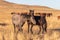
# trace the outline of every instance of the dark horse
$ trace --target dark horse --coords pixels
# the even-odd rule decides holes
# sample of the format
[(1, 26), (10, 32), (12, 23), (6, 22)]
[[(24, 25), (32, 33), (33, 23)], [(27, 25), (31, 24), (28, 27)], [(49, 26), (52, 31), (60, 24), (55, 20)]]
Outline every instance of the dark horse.
[(42, 27), (42, 33), (47, 32), (47, 25), (46, 16), (49, 17), (53, 14), (49, 13), (45, 14), (47, 13), (40, 13), (39, 12), (40, 18), (39, 22)]
[(41, 29), (43, 33), (44, 31), (47, 32), (47, 23), (46, 18), (46, 14), (40, 14), (40, 16), (34, 16), (34, 18), (36, 22), (36, 24), (30, 24), (32, 25), (31, 28), (31, 33), (33, 33), (32, 29), (34, 25), (38, 25), (40, 30), (39, 29), (38, 35), (41, 31)]
[(39, 22), (42, 27), (42, 32), (44, 32), (42, 33), (47, 32), (47, 26), (46, 15), (47, 14), (44, 13), (40, 14), (40, 18)]
[[(30, 10), (29, 16), (30, 14), (31, 17), (32, 18), (27, 20), (28, 24), (28, 32), (31, 32), (33, 35), (33, 33), (32, 29), (34, 25), (38, 25), (40, 27), (38, 28), (41, 29), (40, 25), (38, 21), (40, 18), (41, 17), (35, 17), (34, 14), (34, 10)], [(38, 34), (40, 31), (42, 30), (40, 30), (39, 30)]]

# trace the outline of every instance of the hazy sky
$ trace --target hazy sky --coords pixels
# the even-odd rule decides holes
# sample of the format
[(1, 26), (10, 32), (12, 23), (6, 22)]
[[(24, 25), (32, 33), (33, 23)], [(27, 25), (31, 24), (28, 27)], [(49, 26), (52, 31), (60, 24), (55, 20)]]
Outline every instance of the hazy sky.
[(19, 4), (23, 4), (32, 5), (36, 5), (43, 6), (47, 6), (55, 9), (59, 9), (60, 11), (60, 0), (5, 0), (7, 1)]

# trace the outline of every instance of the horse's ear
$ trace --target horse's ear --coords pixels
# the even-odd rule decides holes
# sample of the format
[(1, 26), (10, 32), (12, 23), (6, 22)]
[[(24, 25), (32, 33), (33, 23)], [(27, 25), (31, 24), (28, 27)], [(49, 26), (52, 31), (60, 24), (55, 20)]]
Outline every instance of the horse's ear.
[(34, 12), (34, 10), (29, 10), (30, 12)]

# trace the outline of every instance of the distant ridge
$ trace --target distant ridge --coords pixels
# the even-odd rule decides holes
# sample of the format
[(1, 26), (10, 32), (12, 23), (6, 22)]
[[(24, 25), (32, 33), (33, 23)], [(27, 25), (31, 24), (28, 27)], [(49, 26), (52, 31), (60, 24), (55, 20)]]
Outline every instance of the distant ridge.
[(17, 7), (21, 8), (25, 8), (34, 9), (38, 9), (42, 8), (45, 9), (52, 10), (54, 9), (44, 6), (40, 6), (32, 5), (34, 6), (29, 5), (17, 4), (9, 2), (2, 0), (0, 0), (0, 6), (7, 6), (13, 8), (19, 8)]
[[(0, 0), (0, 12), (3, 12), (1, 11), (5, 12), (9, 11), (7, 12), (21, 12), (25, 11), (23, 12), (28, 12), (30, 10), (35, 10), (35, 12), (47, 12), (48, 13), (54, 11), (54, 12), (59, 11), (60, 13), (60, 10), (57, 10), (49, 7), (43, 6), (31, 5), (18, 4), (9, 2), (2, 0)], [(22, 10), (23, 10), (24, 11), (22, 11)]]

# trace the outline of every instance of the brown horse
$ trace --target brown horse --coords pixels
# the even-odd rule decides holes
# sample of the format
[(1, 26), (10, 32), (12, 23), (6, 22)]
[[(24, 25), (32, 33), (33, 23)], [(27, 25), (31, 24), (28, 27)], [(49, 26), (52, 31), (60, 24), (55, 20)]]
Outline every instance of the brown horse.
[(17, 35), (19, 31), (22, 32), (24, 30), (22, 28), (26, 20), (25, 16), (24, 16), (19, 13), (11, 13), (12, 15), (12, 22), (14, 27), (15, 39), (16, 40), (17, 40)]
[(46, 18), (46, 14), (42, 14), (44, 13), (40, 14), (40, 19), (39, 22), (41, 27), (42, 25), (42, 30), (43, 34), (45, 32), (47, 32), (47, 23)]
[[(24, 16), (18, 13), (12, 13), (13, 15), (12, 15), (12, 22), (14, 26), (14, 31), (16, 32), (16, 29), (18, 29), (18, 31), (23, 31), (22, 27), (26, 20), (26, 18), (24, 18)], [(23, 18), (24, 18), (24, 19)]]
[(42, 25), (42, 33), (47, 32), (47, 25), (46, 16), (49, 17), (53, 14), (49, 13), (47, 14), (45, 13), (40, 13), (40, 19), (39, 22), (41, 27)]

